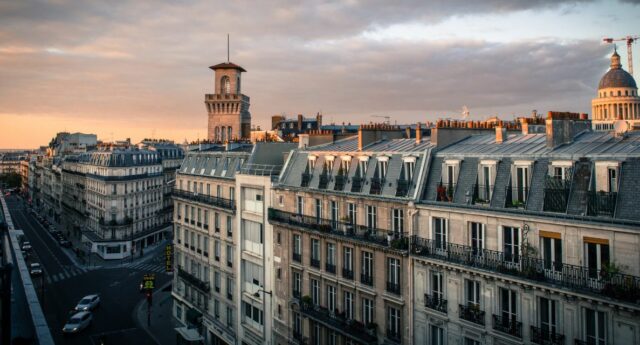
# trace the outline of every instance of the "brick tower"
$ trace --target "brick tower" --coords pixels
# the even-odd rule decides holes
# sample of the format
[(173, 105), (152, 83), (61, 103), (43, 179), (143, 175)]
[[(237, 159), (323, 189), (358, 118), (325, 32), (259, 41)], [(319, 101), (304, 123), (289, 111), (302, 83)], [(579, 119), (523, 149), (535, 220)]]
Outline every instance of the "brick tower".
[(215, 73), (215, 94), (205, 94), (205, 103), (208, 113), (208, 139), (214, 141), (223, 143), (234, 140), (250, 139), (251, 117), (249, 111), (250, 101), (249, 97), (241, 93), (241, 73), (247, 71), (239, 66), (230, 62), (225, 62), (210, 67)]

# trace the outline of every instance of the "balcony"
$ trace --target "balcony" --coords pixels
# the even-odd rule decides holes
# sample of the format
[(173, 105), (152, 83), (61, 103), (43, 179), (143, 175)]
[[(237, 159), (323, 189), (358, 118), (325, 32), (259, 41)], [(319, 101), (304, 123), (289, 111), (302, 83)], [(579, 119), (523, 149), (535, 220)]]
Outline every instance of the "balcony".
[(371, 185), (369, 194), (376, 195), (380, 195), (383, 187), (384, 187), (385, 179), (383, 178), (373, 177), (371, 180)]
[(435, 295), (424, 294), (425, 300), (425, 307), (431, 309), (447, 314), (447, 300)]
[(408, 193), (410, 186), (410, 181), (408, 181), (404, 179), (398, 179), (397, 181), (396, 196), (399, 197), (406, 197)]
[(328, 174), (324, 173), (322, 173), (319, 177), (319, 182), (318, 189), (327, 189), (328, 181), (329, 183), (329, 178)]
[(436, 201), (445, 202), (452, 202), (455, 191), (456, 185), (455, 183), (445, 183), (447, 184), (440, 183), (437, 187), (436, 197)]
[(209, 282), (205, 282), (201, 280), (194, 275), (184, 270), (180, 267), (178, 270), (178, 277), (180, 278), (190, 285), (203, 292), (207, 294), (210, 292), (210, 286)]
[(172, 194), (174, 198), (179, 198), (193, 201), (226, 209), (234, 211), (236, 209), (235, 200), (201, 194), (195, 193), (178, 189), (173, 189)]
[(338, 175), (333, 179), (335, 180), (334, 189), (336, 191), (343, 191), (345, 185), (347, 180), (347, 177), (344, 175)]
[(353, 270), (345, 268), (343, 268), (342, 271), (342, 276), (343, 278), (353, 280), (354, 275)]
[(357, 321), (348, 319), (344, 317), (344, 313), (341, 314), (330, 311), (327, 308), (302, 304), (300, 310), (303, 315), (344, 336), (360, 344), (368, 344), (372, 345), (377, 344), (377, 337), (369, 333), (366, 327), (361, 323)]
[(400, 295), (401, 293), (400, 283), (392, 282), (387, 281), (386, 284), (386, 291), (393, 294)]
[(399, 331), (397, 330), (386, 329), (386, 338), (393, 343), (400, 344), (401, 342), (401, 335)]
[(356, 193), (358, 193), (362, 191), (363, 180), (365, 180), (361, 177), (353, 177), (351, 180), (352, 183), (351, 188), (351, 192)]
[(361, 273), (360, 281), (361, 283), (369, 286), (373, 286), (373, 279), (372, 275), (362, 274)]
[(490, 185), (478, 184), (477, 183), (473, 185), (473, 196), (472, 203), (475, 205), (480, 205), (485, 206), (490, 204), (491, 196), (491, 191), (493, 187)]
[(311, 258), (310, 260), (310, 264), (311, 266), (319, 269), (320, 267), (320, 261), (319, 259)]
[(464, 320), (469, 321), (476, 324), (484, 326), (485, 324), (485, 311), (479, 310), (479, 305), (475, 304), (464, 305), (460, 304), (459, 307), (459, 317)]
[(506, 199), (505, 208), (514, 208), (525, 209), (527, 200), (528, 197), (529, 187), (525, 185), (526, 186), (516, 186), (508, 185), (505, 190)]
[(325, 271), (331, 273), (335, 274), (336, 270), (336, 268), (335, 264), (325, 263)]
[(396, 232), (392, 232), (388, 230), (369, 228), (365, 226), (351, 224), (348, 222), (343, 222), (311, 216), (303, 215), (269, 208), (269, 221), (282, 226), (300, 228), (306, 231), (311, 231), (315, 233), (339, 237), (346, 239), (357, 240), (392, 248), (398, 250), (408, 250), (408, 238), (404, 236), (404, 233)]
[(498, 331), (518, 338), (522, 338), (522, 323), (512, 318), (503, 317), (498, 315), (493, 314), (493, 329)]
[(604, 216), (613, 217), (615, 212), (617, 196), (617, 192), (606, 192), (602, 191), (598, 192), (593, 192), (588, 192), (587, 214), (591, 216)]
[(301, 254), (299, 253), (293, 253), (292, 256), (293, 261), (295, 261), (301, 263), (302, 259), (301, 258)]
[(475, 269), (483, 269), (524, 279), (566, 287), (575, 290), (600, 296), (604, 296), (632, 303), (640, 304), (640, 277), (604, 270), (596, 270), (578, 266), (555, 262), (549, 262), (542, 259), (535, 258), (484, 249), (480, 250), (469, 246), (445, 242), (438, 242), (413, 236), (411, 242), (411, 250), (413, 254), (469, 267)]
[(548, 176), (545, 178), (544, 199), (543, 207), (544, 211), (551, 212), (565, 213), (567, 209), (571, 185), (570, 181)]
[(295, 290), (295, 288), (292, 292), (292, 296), (296, 299), (300, 300), (301, 298), (301, 291), (299, 290)]
[(539, 327), (531, 326), (531, 342), (536, 344), (547, 345), (564, 345), (565, 343), (564, 339), (565, 339), (564, 335), (553, 332), (550, 332)]
[(301, 178), (301, 187), (308, 187), (311, 179), (311, 174), (307, 173), (302, 173)]

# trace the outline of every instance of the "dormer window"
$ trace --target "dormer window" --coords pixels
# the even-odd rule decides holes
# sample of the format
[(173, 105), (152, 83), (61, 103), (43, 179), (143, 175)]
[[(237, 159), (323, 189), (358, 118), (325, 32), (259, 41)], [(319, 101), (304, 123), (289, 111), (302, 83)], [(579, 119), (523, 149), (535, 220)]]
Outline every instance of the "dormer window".
[(350, 167), (351, 157), (347, 156), (346, 157), (342, 157), (340, 164), (340, 169), (338, 173), (340, 175), (345, 176), (343, 175), (348, 175)]
[(607, 175), (608, 191), (611, 192), (617, 192), (618, 180), (617, 173), (617, 169), (613, 167), (609, 167), (607, 170)]
[(492, 196), (494, 180), (495, 180), (497, 162), (494, 160), (482, 160), (480, 164), (478, 172), (477, 185), (475, 189), (477, 190), (477, 195), (474, 196), (474, 203), (489, 203)]
[(335, 156), (326, 156), (325, 159), (325, 169), (324, 173), (331, 174), (333, 170), (334, 164), (333, 166)]
[(388, 163), (389, 157), (383, 156), (377, 158), (376, 172), (375, 173), (377, 178), (383, 179), (387, 176), (386, 175), (388, 168)]
[(407, 157), (403, 158), (403, 163), (402, 178), (406, 181), (412, 181), (413, 179), (415, 169), (416, 159), (415, 157)]
[(356, 174), (358, 178), (359, 177), (363, 178), (365, 177), (367, 173), (367, 169), (368, 157), (359, 157), (357, 172)]
[(308, 173), (312, 173), (314, 171), (315, 167), (316, 159), (318, 157), (314, 156), (309, 156), (308, 158), (307, 171)]
[(599, 191), (605, 192), (614, 193), (618, 192), (619, 172), (619, 162), (612, 161), (608, 162), (596, 162), (596, 191), (601, 192)]
[(511, 180), (512, 186), (511, 193), (512, 191), (511, 199), (513, 204), (517, 206), (526, 203), (528, 194), (530, 188), (531, 168), (533, 162), (527, 161), (516, 161), (513, 167)]

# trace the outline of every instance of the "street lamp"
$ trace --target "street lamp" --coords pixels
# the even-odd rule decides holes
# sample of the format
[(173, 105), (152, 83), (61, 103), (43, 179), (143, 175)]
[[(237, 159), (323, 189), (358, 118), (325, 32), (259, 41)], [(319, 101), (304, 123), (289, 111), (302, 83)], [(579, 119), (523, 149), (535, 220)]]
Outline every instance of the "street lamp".
[[(253, 295), (254, 297), (259, 298), (260, 296), (260, 292), (267, 294), (270, 296), (269, 310), (269, 314), (270, 316), (272, 312), (271, 308), (272, 306), (272, 302), (271, 300), (273, 296), (271, 291), (267, 291), (263, 289), (258, 289)], [(266, 332), (266, 319), (265, 322), (263, 326), (263, 331), (265, 338), (267, 337)], [(266, 315), (266, 310), (264, 314)], [(271, 321), (271, 316), (269, 318)], [(273, 326), (271, 325), (270, 325), (271, 327)]]

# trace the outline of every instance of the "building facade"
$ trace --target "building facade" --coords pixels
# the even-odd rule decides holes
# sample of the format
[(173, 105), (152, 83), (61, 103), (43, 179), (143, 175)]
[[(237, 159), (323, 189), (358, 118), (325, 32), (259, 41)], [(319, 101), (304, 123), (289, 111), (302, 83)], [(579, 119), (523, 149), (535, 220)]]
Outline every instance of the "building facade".
[(208, 114), (208, 140), (215, 142), (222, 143), (239, 140), (249, 140), (251, 128), (251, 116), (249, 111), (250, 101), (249, 97), (241, 93), (241, 73), (247, 71), (243, 68), (230, 62), (215, 65), (210, 67), (215, 73), (215, 94), (205, 94), (205, 103)]

